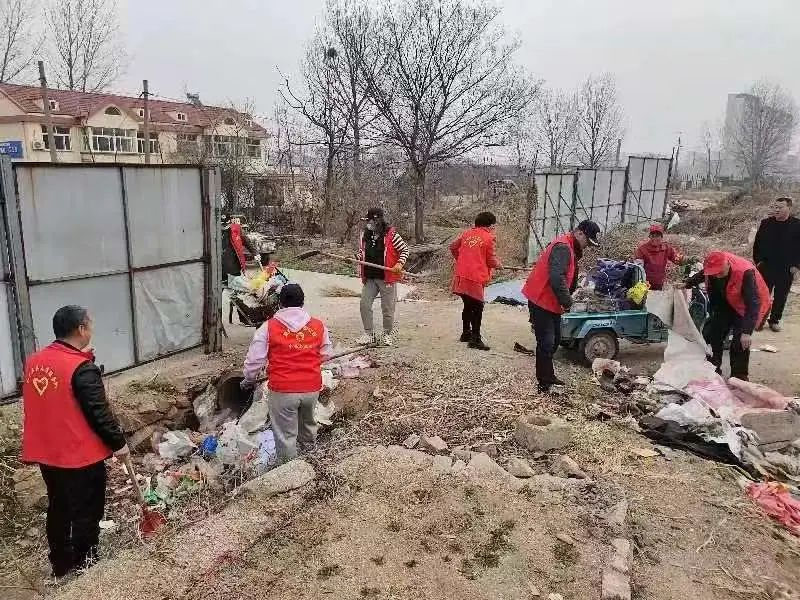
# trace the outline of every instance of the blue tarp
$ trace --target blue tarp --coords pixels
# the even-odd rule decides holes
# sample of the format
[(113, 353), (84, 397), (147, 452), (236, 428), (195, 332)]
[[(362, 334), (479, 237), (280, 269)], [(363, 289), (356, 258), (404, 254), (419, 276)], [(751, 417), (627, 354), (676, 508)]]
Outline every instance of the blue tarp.
[(520, 279), (498, 283), (488, 286), (485, 290), (485, 302), (492, 302), (499, 297), (503, 297), (513, 299), (527, 305), (527, 300), (522, 293), (522, 288), (526, 279)]

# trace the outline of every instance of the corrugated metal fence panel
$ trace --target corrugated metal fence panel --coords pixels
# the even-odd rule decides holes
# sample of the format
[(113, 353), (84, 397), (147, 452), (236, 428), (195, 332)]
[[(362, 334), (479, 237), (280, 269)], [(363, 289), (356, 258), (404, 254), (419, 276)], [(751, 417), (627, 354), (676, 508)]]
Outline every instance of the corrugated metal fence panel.
[(626, 204), (624, 220), (628, 222), (652, 221), (663, 218), (666, 206), (667, 191), (671, 160), (667, 158), (645, 157), (629, 157), (628, 188), (626, 196)]
[(590, 219), (598, 223), (604, 231), (617, 224), (623, 203), (622, 186), (625, 173), (625, 169), (579, 169), (577, 173), (578, 180), (576, 189), (575, 212), (575, 224), (586, 219)]
[(27, 273), (29, 280), (34, 281), (114, 272), (126, 269), (125, 229), (119, 175), (117, 167), (54, 167), (17, 164), (16, 169)]
[(30, 288), (31, 303), (37, 347), (41, 348), (53, 339), (52, 317), (57, 309), (67, 304), (77, 304), (87, 308), (93, 320), (93, 336), (92, 345), (95, 350), (98, 364), (103, 363), (108, 372), (128, 367), (134, 364), (133, 339), (128, 274), (123, 274), (37, 285)]
[(142, 267), (203, 258), (203, 234), (200, 171), (195, 169), (169, 168), (150, 169), (134, 168), (123, 168), (127, 197), (132, 267)]
[(203, 341), (203, 316), (204, 266), (201, 262), (192, 264), (175, 266), (134, 273), (134, 288), (138, 346), (141, 360), (149, 360), (165, 354), (197, 346)]

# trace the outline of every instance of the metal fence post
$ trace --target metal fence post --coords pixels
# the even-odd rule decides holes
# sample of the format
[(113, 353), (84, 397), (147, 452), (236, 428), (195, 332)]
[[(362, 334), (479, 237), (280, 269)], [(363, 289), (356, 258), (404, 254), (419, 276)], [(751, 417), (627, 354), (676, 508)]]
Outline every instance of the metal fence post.
[(203, 335), (205, 353), (218, 352), (222, 350), (222, 337), (221, 333), (222, 319), (221, 251), (219, 201), (219, 191), (220, 173), (218, 169), (202, 169), (200, 173), (202, 202), (201, 209), (203, 213), (203, 236), (205, 267), (204, 276), (204, 307), (203, 314), (204, 330)]
[(2, 181), (2, 194), (4, 203), (8, 237), (7, 244), (9, 260), (9, 280), (13, 283), (16, 317), (12, 323), (12, 331), (18, 335), (15, 352), (15, 358), (19, 352), (18, 374), (22, 376), (22, 366), (24, 359), (35, 351), (36, 345), (24, 252), (20, 212), (14, 171), (10, 159), (6, 156), (0, 160), (0, 177)]
[(140, 364), (140, 359), (138, 322), (136, 309), (134, 275), (132, 261), (132, 252), (130, 226), (130, 218), (128, 202), (127, 187), (124, 166), (118, 167), (123, 214), (123, 220), (127, 269), (129, 298), (131, 315), (132, 338), (134, 358), (134, 364)]

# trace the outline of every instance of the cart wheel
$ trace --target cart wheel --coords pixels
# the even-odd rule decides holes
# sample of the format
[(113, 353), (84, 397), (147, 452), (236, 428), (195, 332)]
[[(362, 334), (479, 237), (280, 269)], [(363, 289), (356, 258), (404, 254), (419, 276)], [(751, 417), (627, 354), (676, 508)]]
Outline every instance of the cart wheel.
[(588, 363), (592, 363), (595, 358), (603, 358), (612, 359), (617, 356), (619, 349), (619, 344), (616, 334), (610, 331), (605, 330), (591, 333), (581, 340), (579, 344), (579, 350), (580, 354)]

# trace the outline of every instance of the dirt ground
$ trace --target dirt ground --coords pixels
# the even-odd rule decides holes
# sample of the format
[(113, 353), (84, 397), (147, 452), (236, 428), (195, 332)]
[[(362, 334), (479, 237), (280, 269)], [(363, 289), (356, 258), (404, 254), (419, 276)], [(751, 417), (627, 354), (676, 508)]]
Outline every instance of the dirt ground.
[[(318, 471), (317, 481), (302, 489), (272, 498), (225, 498), (220, 512), (197, 511), (197, 518), (172, 527), (154, 544), (129, 543), (122, 549), (106, 538), (104, 560), (77, 579), (55, 588), (43, 588), (46, 561), (41, 512), (29, 514), (40, 533), (30, 544), (20, 545), (18, 536), (3, 539), (4, 561), (0, 576), (0, 597), (21, 600), (48, 596), (71, 600), (93, 597), (134, 599), (375, 598), (537, 598), (531, 592), (560, 594), (566, 600), (599, 599), (601, 574), (611, 536), (629, 537), (634, 543), (633, 598), (640, 600), (780, 600), (800, 591), (800, 543), (762, 516), (741, 490), (737, 470), (681, 452), (666, 457), (642, 458), (634, 452), (652, 445), (623, 424), (589, 419), (588, 405), (603, 395), (585, 367), (559, 354), (556, 369), (569, 383), (564, 396), (536, 394), (532, 358), (513, 351), (514, 342), (534, 347), (526, 309), (488, 304), (484, 319), (485, 338), (493, 350), (482, 354), (458, 343), (461, 304), (426, 284), (397, 306), (397, 347), (370, 352), (379, 366), (341, 384), (332, 398), (343, 410), (333, 427), (322, 431), (318, 450), (307, 458)], [(385, 450), (415, 432), (441, 436), (450, 448), (494, 444), (501, 465), (514, 456), (528, 459), (537, 472), (546, 472), (553, 456), (535, 455), (513, 442), (516, 417), (530, 411), (562, 416), (574, 427), (573, 443), (565, 449), (595, 483), (580, 493), (517, 492), (465, 481)], [(800, 295), (791, 295), (782, 333), (756, 333), (754, 346), (766, 343), (778, 347), (778, 354), (753, 353), (750, 376), (787, 394), (800, 394)], [(226, 323), (226, 353), (212, 358), (192, 353), (136, 369), (108, 379), (112, 396), (125, 393), (126, 384), (158, 375), (190, 383), (212, 370), (238, 365), (254, 330)], [(309, 272), (290, 273), (306, 288), (308, 311), (326, 320), (335, 341), (347, 346), (361, 333), (358, 298), (324, 296), (329, 282), (358, 290), (358, 283)], [(651, 373), (658, 369), (664, 345), (636, 346), (623, 343), (618, 360), (636, 370)], [(620, 531), (610, 531), (598, 517), (623, 496), (629, 504), (628, 519)], [(14, 422), (14, 408), (4, 410), (4, 423)]]

